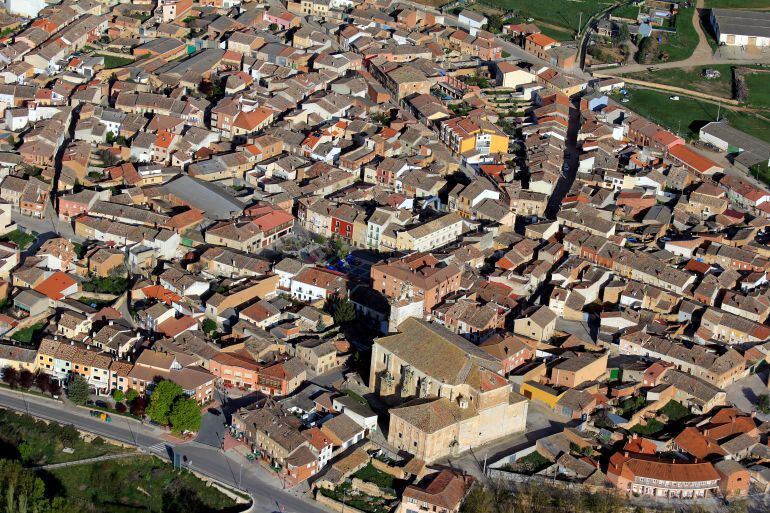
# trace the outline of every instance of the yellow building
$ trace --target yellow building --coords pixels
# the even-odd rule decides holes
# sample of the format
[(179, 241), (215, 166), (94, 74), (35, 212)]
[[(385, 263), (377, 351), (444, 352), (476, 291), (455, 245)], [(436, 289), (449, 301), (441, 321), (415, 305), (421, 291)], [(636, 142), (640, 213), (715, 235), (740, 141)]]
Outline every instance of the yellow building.
[(509, 145), (509, 138), (501, 129), (494, 124), (481, 118), (459, 117), (442, 122), (440, 135), (442, 140), (450, 149), (453, 153), (465, 155), (470, 154), (485, 154), (507, 153)]
[(548, 406), (552, 409), (555, 409), (559, 399), (563, 396), (567, 389), (560, 391), (534, 381), (528, 381), (521, 384), (520, 393), (529, 400), (538, 401)]

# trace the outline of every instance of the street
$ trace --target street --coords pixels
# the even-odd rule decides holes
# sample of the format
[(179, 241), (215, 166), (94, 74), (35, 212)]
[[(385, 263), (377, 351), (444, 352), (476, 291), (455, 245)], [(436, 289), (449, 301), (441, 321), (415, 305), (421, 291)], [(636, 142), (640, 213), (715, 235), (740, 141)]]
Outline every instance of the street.
[(81, 430), (136, 446), (142, 451), (155, 454), (171, 461), (171, 450), (181, 455), (187, 461), (184, 465), (223, 484), (246, 491), (252, 498), (255, 505), (248, 511), (264, 513), (327, 513), (327, 509), (283, 490), (277, 477), (268, 473), (263, 469), (239, 456), (230, 456), (216, 448), (196, 442), (174, 444), (164, 441), (165, 431), (118, 415), (113, 415), (110, 424), (91, 417), (86, 409), (74, 409), (52, 399), (48, 399), (0, 388), (0, 406), (40, 418), (74, 426)]

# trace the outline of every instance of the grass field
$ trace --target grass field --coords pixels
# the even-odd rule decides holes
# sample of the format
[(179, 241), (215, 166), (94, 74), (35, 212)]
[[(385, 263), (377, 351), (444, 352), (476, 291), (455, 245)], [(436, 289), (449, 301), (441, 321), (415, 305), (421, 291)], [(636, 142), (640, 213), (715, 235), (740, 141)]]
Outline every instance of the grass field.
[(18, 330), (11, 335), (11, 339), (16, 341), (24, 345), (29, 346), (33, 344), (39, 336), (45, 325), (42, 321)]
[(770, 141), (770, 122), (756, 116), (752, 113), (729, 110), (723, 106), (720, 112), (718, 105), (682, 96), (678, 102), (669, 100), (670, 93), (639, 89), (635, 89), (630, 92), (629, 102), (620, 104), (674, 132), (679, 131), (680, 135), (689, 138), (697, 137), (698, 131), (706, 122), (715, 121), (719, 110), (719, 116), (728, 119), (731, 125), (763, 140)]
[[(54, 423), (47, 424), (25, 415), (15, 413), (5, 410), (0, 410), (0, 451), (4, 458), (20, 460), (23, 465), (40, 465), (65, 462), (122, 452), (127, 450), (105, 443), (85, 442), (80, 437), (77, 431), (70, 426), (64, 426)], [(65, 446), (72, 449), (71, 453), (61, 451)]]
[(770, 5), (767, 0), (704, 0), (705, 8), (731, 8), (754, 9), (770, 8)]
[[(666, 68), (651, 72), (647, 71), (626, 74), (624, 77), (679, 87), (728, 98), (732, 98), (732, 64), (683, 68)], [(720, 78), (708, 80), (703, 77), (703, 70), (708, 68), (720, 71)]]
[(558, 41), (570, 41), (574, 39), (575, 32), (567, 29), (563, 30), (554, 27), (548, 26), (541, 26), (541, 32), (546, 35)]
[(520, 17), (526, 18), (530, 17), (534, 19), (536, 23), (540, 21), (575, 31), (578, 30), (582, 12), (582, 22), (586, 23), (589, 17), (612, 3), (608, 1), (592, 0), (575, 1), (565, 0), (548, 0), (544, 1), (522, 0), (483, 0), (483, 3), (518, 13)]
[(636, 19), (640, 10), (640, 8), (636, 6), (628, 4), (630, 5), (624, 5), (612, 11), (611, 15), (615, 16), (630, 19)]
[(677, 61), (689, 58), (693, 53), (699, 41), (698, 35), (692, 21), (695, 8), (682, 8), (676, 17), (676, 34), (666, 35), (667, 39), (665, 43), (661, 44), (659, 48), (660, 53), (664, 52), (668, 54), (668, 61)]
[(104, 57), (104, 69), (111, 69), (123, 67), (134, 62), (134, 59), (130, 58), (119, 57), (110, 55), (102, 55), (100, 54), (95, 56)]
[(21, 231), (17, 229), (6, 234), (1, 237), (0, 236), (0, 240), (5, 241), (9, 241), (14, 243), (18, 245), (20, 250), (24, 250), (33, 243), (36, 239), (36, 237), (30, 234)]
[(137, 456), (136, 458), (78, 466), (75, 470), (71, 468), (58, 469), (46, 474), (46, 488), (58, 491), (57, 495), (65, 497), (68, 503), (79, 505), (84, 512), (116, 513), (139, 511), (158, 513), (175, 512), (196, 513), (234, 511), (234, 502), (216, 489), (208, 486), (190, 472), (175, 471), (168, 465), (150, 456)]
[(748, 102), (753, 106), (760, 108), (766, 108), (770, 109), (770, 73), (753, 73), (746, 76), (746, 83), (749, 89)]

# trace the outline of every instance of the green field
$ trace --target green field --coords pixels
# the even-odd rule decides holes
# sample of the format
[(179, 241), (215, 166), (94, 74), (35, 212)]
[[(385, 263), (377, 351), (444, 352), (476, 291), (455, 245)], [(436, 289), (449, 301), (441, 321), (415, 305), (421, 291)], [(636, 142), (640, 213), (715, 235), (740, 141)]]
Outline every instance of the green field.
[(123, 67), (134, 62), (134, 59), (125, 57), (120, 57), (109, 55), (98, 54), (95, 56), (104, 58), (104, 69), (111, 69)]
[[(0, 410), (0, 452), (3, 458), (18, 459), (25, 465), (40, 465), (65, 462), (95, 457), (113, 453), (126, 452), (126, 450), (103, 442), (94, 441), (86, 442), (80, 438), (79, 433), (72, 426), (64, 426), (54, 423), (47, 424), (25, 415), (15, 413), (5, 410)], [(71, 449), (71, 451), (63, 452), (64, 447)]]
[(620, 7), (612, 11), (611, 15), (615, 16), (630, 19), (636, 19), (640, 10), (638, 6), (628, 4)]
[(541, 26), (541, 32), (546, 35), (558, 41), (573, 41), (575, 33), (570, 30), (563, 30), (548, 26)]
[(46, 477), (46, 488), (57, 490), (69, 503), (81, 506), (81, 511), (120, 513), (132, 511), (194, 513), (234, 511), (234, 501), (186, 471), (175, 471), (168, 465), (153, 457), (147, 456), (138, 456), (131, 459), (104, 462), (51, 471)]
[(718, 105), (682, 96), (679, 101), (673, 101), (669, 99), (670, 93), (639, 89), (632, 89), (628, 97), (630, 101), (621, 105), (656, 123), (687, 138), (697, 137), (698, 131), (705, 123), (716, 120), (718, 112), (721, 118), (725, 118), (736, 128), (751, 134), (763, 140), (770, 141), (770, 122), (748, 112), (732, 111), (722, 106), (721, 112)]
[(659, 46), (659, 54), (664, 52), (668, 54), (668, 61), (677, 61), (689, 58), (693, 53), (698, 44), (699, 39), (695, 28), (692, 22), (694, 8), (684, 8), (677, 14), (676, 21), (676, 34), (667, 35), (667, 41)]
[(24, 250), (33, 243), (36, 239), (36, 237), (28, 233), (23, 232), (20, 230), (16, 229), (0, 237), (0, 240), (5, 241), (13, 242), (18, 246), (20, 250)]
[(766, 0), (705, 0), (704, 5), (705, 8), (729, 8), (752, 9), (763, 8), (765, 9), (770, 8), (770, 3)]
[[(686, 68), (666, 68), (651, 72), (647, 71), (625, 74), (624, 77), (689, 89), (726, 98), (732, 98), (732, 64), (694, 67)], [(716, 79), (705, 79), (702, 72), (708, 68), (720, 71), (720, 77)]]
[(746, 75), (745, 79), (749, 90), (748, 99), (750, 105), (760, 108), (766, 108), (770, 109), (770, 73), (753, 73)]
[(482, 3), (508, 11), (514, 11), (522, 18), (532, 17), (536, 22), (544, 22), (577, 32), (582, 12), (582, 21), (584, 25), (591, 15), (612, 4), (612, 2), (596, 0), (573, 1), (567, 0), (548, 0), (539, 2), (531, 0), (483, 0)]

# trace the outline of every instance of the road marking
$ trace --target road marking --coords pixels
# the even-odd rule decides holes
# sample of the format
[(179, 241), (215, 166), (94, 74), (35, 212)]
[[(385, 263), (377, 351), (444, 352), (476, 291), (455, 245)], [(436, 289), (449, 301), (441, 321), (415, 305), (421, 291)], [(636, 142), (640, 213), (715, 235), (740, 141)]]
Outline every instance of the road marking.
[(163, 442), (162, 442), (151, 446), (147, 448), (150, 452), (166, 452), (167, 448), (166, 450), (167, 443)]

